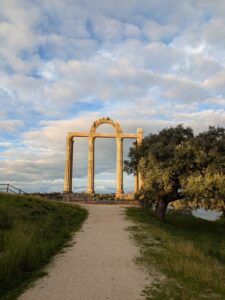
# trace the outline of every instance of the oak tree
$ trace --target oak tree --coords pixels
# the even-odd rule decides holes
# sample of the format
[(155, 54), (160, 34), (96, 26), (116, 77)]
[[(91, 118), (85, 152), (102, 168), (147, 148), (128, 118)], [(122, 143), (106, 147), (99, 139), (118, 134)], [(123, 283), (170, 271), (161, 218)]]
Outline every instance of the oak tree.
[(125, 162), (125, 170), (129, 173), (135, 173), (140, 172), (143, 182), (143, 187), (137, 196), (144, 207), (154, 207), (157, 218), (163, 221), (168, 204), (177, 200), (187, 201), (196, 207), (198, 206), (225, 211), (225, 137), (225, 129), (220, 127), (211, 127), (206, 131), (195, 136), (190, 127), (185, 128), (181, 125), (164, 129), (157, 133), (146, 136), (138, 147), (134, 145), (130, 149), (129, 156), (129, 160)]

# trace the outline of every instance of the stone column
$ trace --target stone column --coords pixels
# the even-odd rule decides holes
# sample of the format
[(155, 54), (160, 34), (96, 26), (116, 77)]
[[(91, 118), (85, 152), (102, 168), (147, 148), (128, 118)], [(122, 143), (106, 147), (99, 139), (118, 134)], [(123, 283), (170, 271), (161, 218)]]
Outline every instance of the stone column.
[[(137, 141), (137, 145), (138, 147), (141, 143), (143, 138), (143, 133), (144, 133), (142, 128), (137, 128), (137, 134), (138, 136)], [(143, 183), (140, 172), (139, 171), (137, 175), (138, 177), (138, 190), (140, 190), (142, 186)]]
[(122, 193), (123, 195), (123, 139), (120, 137), (116, 137), (116, 197), (119, 198)]
[(137, 193), (138, 191), (138, 178), (137, 174), (135, 175), (134, 176), (134, 193)]
[(88, 139), (88, 178), (87, 189), (87, 193), (89, 193), (93, 194), (94, 192), (94, 137), (90, 136)]
[[(134, 193), (137, 193), (139, 189), (138, 184), (138, 174), (137, 172), (134, 176)], [(136, 150), (137, 148), (137, 141), (135, 144)]]
[(64, 183), (64, 192), (67, 193), (71, 193), (72, 191), (72, 176), (73, 158), (73, 138), (71, 137), (67, 137), (66, 140), (66, 155), (65, 166)]

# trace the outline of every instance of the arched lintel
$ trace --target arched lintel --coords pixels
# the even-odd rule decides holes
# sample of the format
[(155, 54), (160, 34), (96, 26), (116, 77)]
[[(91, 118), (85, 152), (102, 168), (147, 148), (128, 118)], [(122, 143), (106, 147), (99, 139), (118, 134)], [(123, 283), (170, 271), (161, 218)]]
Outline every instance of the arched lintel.
[(116, 131), (116, 133), (122, 133), (122, 130), (119, 123), (118, 122), (114, 122), (113, 120), (108, 117), (104, 117), (100, 118), (93, 122), (93, 123), (90, 130), (91, 133), (95, 133), (97, 128), (99, 128), (97, 127), (104, 123), (108, 124), (114, 127)]

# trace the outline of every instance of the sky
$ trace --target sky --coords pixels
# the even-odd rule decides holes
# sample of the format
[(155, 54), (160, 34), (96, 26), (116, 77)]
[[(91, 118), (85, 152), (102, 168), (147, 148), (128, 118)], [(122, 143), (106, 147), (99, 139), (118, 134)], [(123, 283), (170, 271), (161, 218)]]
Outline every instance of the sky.
[[(163, 128), (180, 124), (192, 127), (196, 133), (207, 129), (208, 125), (225, 126), (225, 0), (219, 0), (106, 0), (0, 0), (0, 182), (12, 184), (29, 192), (42, 192), (63, 191), (63, 186), (65, 151), (65, 138), (68, 131), (88, 131), (93, 121), (101, 117), (108, 117), (119, 122), (124, 132), (135, 133), (138, 127), (143, 128), (145, 135), (158, 131)], [(96, 139), (95, 190), (99, 192), (115, 192), (115, 139)], [(86, 190), (87, 172), (87, 139), (77, 138), (74, 142), (74, 160), (73, 187), (74, 191), (82, 191)], [(125, 174), (124, 185), (125, 191), (133, 190), (133, 177)], [(126, 159), (132, 140), (124, 140), (124, 157)], [(108, 125), (101, 125), (97, 131), (112, 132), (113, 128)]]

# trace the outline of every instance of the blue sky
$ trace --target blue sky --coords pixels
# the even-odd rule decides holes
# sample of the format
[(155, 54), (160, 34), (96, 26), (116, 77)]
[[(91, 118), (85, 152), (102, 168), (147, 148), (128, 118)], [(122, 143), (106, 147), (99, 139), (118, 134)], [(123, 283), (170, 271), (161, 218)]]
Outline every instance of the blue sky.
[[(107, 116), (120, 123), (124, 131), (135, 132), (137, 127), (142, 127), (146, 134), (157, 131), (162, 128), (182, 123), (186, 126), (192, 126), (196, 132), (206, 129), (210, 125), (225, 126), (225, 2), (221, 0), (214, 1), (208, 0), (191, 1), (187, 0), (126, 0), (122, 1), (112, 0), (66, 0), (62, 1), (50, 0), (0, 0), (0, 176), (0, 181), (14, 184), (28, 191), (62, 191), (65, 153), (65, 137), (67, 131), (88, 130), (94, 120), (103, 116)], [(96, 144), (96, 191), (115, 191), (115, 142), (111, 140), (98, 140)], [(74, 162), (74, 190), (85, 190), (87, 167), (87, 140), (76, 139), (75, 143)], [(125, 176), (125, 190), (132, 190), (133, 177)], [(131, 141), (125, 141), (124, 157), (126, 157)], [(98, 130), (112, 130), (104, 126)]]

